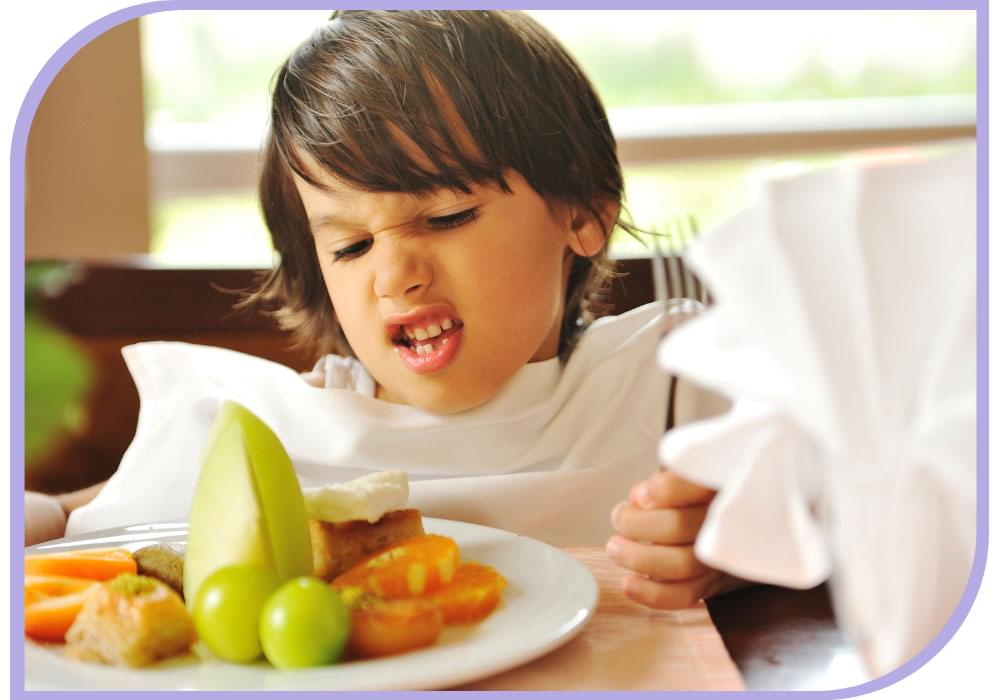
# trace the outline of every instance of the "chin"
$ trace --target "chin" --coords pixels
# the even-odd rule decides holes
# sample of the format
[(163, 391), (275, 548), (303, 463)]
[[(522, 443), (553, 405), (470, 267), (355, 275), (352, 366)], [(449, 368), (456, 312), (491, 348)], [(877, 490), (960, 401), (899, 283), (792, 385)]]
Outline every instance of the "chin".
[(439, 415), (450, 415), (459, 413), (476, 408), (487, 402), (492, 397), (488, 396), (481, 398), (469, 398), (449, 396), (449, 397), (434, 398), (409, 402), (413, 406), (427, 412)]
[(476, 408), (488, 402), (497, 392), (483, 391), (475, 393), (463, 392), (456, 393), (453, 387), (446, 386), (422, 387), (401, 396), (401, 402), (429, 413), (440, 415), (451, 415)]

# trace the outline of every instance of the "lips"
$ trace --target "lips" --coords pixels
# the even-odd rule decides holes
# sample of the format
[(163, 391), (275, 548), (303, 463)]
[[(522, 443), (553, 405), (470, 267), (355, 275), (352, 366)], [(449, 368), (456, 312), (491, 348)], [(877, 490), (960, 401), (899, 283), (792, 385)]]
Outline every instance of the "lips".
[(451, 308), (444, 305), (433, 305), (413, 310), (404, 314), (393, 314), (385, 318), (384, 325), (404, 367), (417, 374), (423, 374), (439, 371), (450, 363), (458, 349), (464, 325)]

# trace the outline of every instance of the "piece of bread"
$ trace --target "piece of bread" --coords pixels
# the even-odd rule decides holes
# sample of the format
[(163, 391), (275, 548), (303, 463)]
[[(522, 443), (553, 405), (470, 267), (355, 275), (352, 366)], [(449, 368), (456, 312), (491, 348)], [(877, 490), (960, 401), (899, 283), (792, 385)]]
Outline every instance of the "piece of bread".
[(373, 524), (361, 519), (335, 523), (310, 518), (310, 532), (312, 544), (314, 572), (317, 577), (329, 581), (346, 571), (359, 561), (370, 554), (405, 538), (424, 534), (421, 513), (416, 509), (401, 509), (388, 512)]
[(66, 654), (74, 658), (110, 664), (138, 667), (188, 651), (198, 638), (193, 621), (178, 594), (163, 582), (149, 577), (123, 574), (114, 579), (94, 587), (87, 592), (81, 610), (66, 635)]

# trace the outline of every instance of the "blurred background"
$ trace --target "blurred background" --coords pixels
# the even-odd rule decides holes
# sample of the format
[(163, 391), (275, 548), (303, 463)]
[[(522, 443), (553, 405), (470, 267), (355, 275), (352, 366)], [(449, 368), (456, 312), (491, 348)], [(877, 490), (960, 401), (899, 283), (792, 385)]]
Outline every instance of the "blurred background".
[[(287, 53), (330, 15), (328, 11), (169, 11), (127, 22), (96, 38), (67, 63), (42, 99), (29, 136), (26, 175), (26, 474), (29, 487), (52, 491), (80, 487), (111, 474), (132, 432), (137, 400), (117, 351), (122, 344), (147, 337), (166, 337), (228, 345), (303, 366), (310, 358), (288, 358), (287, 343), (247, 345), (218, 334), (229, 298), (213, 306), (185, 296), (183, 279), (222, 287), (250, 279), (235, 272), (269, 267), (272, 250), (254, 197), (258, 148), (266, 129), (270, 79)], [(590, 76), (608, 107), (626, 177), (627, 207), (638, 226), (665, 231), (681, 215), (710, 228), (746, 203), (761, 172), (817, 166), (866, 149), (940, 149), (976, 134), (976, 15), (970, 11), (546, 11), (532, 13), (562, 39)], [(612, 252), (622, 258), (646, 255), (640, 242), (620, 236)], [(192, 277), (135, 278), (123, 270), (190, 270)], [(143, 294), (129, 287), (142, 278)]]

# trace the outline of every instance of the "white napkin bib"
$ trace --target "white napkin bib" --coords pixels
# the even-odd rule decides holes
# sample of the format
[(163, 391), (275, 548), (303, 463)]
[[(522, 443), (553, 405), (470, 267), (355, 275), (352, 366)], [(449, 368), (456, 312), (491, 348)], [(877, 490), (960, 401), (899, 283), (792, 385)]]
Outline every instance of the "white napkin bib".
[(491, 401), (475, 409), (448, 417), (374, 399), (375, 384), (358, 361), (328, 356), (304, 376), (282, 365), (225, 349), (170, 342), (144, 343), (122, 350), (138, 388), (141, 406), (136, 435), (118, 470), (95, 501), (71, 514), (68, 534), (134, 523), (186, 519), (205, 441), (219, 405), (228, 398), (241, 403), (262, 418), (277, 433), (294, 462), (302, 487), (315, 487), (385, 469), (404, 469), (410, 478), (410, 503), (426, 515), (488, 524), (560, 545), (603, 544), (611, 533), (609, 513), (615, 503), (626, 498), (630, 486), (657, 470), (656, 447), (664, 428), (668, 378), (655, 368), (655, 350), (666, 327), (687, 317), (680, 312), (665, 319), (660, 307), (654, 303), (619, 316), (597, 320), (585, 333), (565, 366), (556, 359), (526, 365)]
[(919, 652), (945, 624), (960, 598), (970, 574), (976, 534), (976, 167), (974, 150), (963, 148), (942, 158), (848, 163), (839, 168), (766, 183), (760, 203), (702, 239), (689, 251), (688, 261), (712, 290), (717, 305), (667, 338), (658, 356), (663, 367), (731, 398), (735, 405), (728, 414), (670, 432), (661, 444), (660, 459), (689, 478), (720, 490), (695, 546), (699, 559), (742, 577), (796, 587), (814, 586), (831, 576), (835, 610), (875, 674), (887, 672)]

